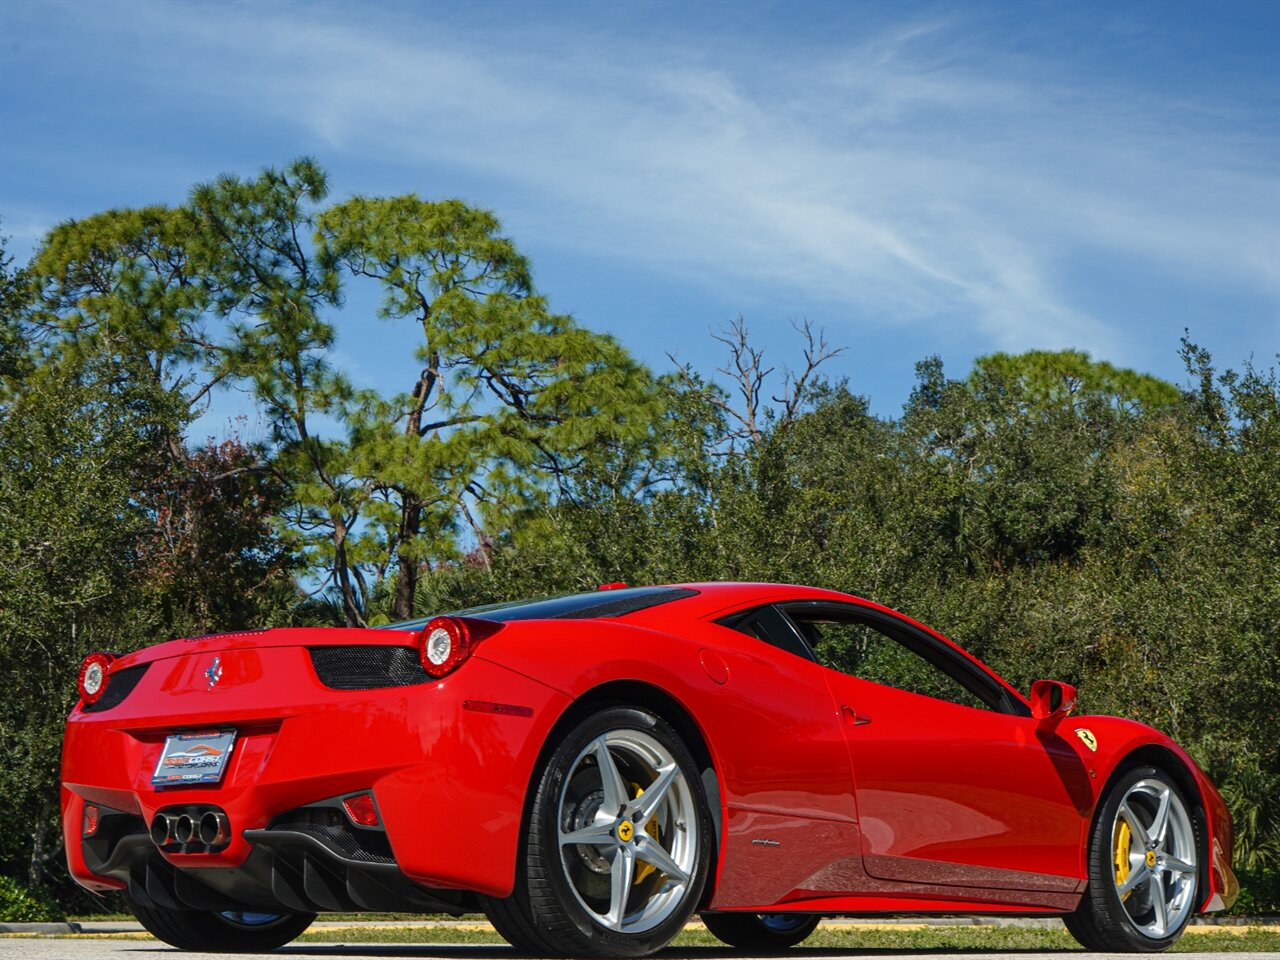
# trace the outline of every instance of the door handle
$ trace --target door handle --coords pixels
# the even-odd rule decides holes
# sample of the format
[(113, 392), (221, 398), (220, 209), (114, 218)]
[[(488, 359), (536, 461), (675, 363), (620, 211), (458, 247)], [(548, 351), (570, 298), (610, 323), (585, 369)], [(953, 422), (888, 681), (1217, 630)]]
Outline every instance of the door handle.
[(847, 705), (842, 705), (841, 712), (846, 722), (852, 725), (864, 725), (871, 722), (871, 718), (867, 716), (858, 714), (854, 709)]

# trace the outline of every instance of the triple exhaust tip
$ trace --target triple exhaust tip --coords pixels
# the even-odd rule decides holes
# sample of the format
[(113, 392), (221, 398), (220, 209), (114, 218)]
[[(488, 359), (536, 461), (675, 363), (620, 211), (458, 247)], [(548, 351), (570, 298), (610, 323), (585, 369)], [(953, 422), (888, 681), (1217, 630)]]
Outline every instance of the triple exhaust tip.
[(223, 812), (210, 810), (196, 817), (188, 813), (178, 814), (157, 813), (151, 824), (150, 835), (154, 843), (162, 849), (186, 846), (197, 843), (207, 848), (218, 848), (226, 845), (231, 837), (229, 820)]

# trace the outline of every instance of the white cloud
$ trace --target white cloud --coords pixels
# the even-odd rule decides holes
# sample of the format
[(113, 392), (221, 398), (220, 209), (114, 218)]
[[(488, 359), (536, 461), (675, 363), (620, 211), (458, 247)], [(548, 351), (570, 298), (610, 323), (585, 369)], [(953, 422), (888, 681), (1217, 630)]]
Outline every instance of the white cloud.
[[(154, 5), (129, 7), (130, 29), (147, 36), (177, 97), (215, 98), (253, 120), (296, 125), (337, 153), (417, 164), (444, 164), (501, 178), (528, 193), (530, 210), (559, 209), (565, 228), (559, 243), (727, 286), (792, 288), (880, 322), (970, 323), (1000, 349), (1071, 345), (1122, 356), (1114, 317), (1089, 314), (1065, 277), (1064, 265), (1080, 252), (1130, 261), (1149, 276), (1198, 276), (1274, 294), (1280, 283), (1279, 200), (1269, 146), (1243, 140), (1214, 104), (1167, 103), (1132, 91), (1110, 91), (1073, 76), (1070, 84), (1029, 62), (991, 52), (947, 19), (912, 21), (805, 60), (767, 46), (649, 42), (548, 26), (475, 33), (410, 17), (406, 8), (378, 8), (378, 16), (357, 17), (359, 7)], [(99, 28), (120, 31), (118, 14)]]

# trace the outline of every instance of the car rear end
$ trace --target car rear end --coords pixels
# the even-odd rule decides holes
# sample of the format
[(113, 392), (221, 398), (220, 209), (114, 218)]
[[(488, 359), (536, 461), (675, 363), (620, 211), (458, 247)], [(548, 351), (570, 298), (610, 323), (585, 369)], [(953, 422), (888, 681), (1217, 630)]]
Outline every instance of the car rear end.
[(70, 873), (90, 890), (122, 889), (143, 907), (216, 911), (461, 910), (469, 904), (462, 891), (508, 892), (514, 851), (492, 840), (518, 823), (525, 783), (548, 725), (565, 705), (561, 693), (480, 657), (433, 665), (422, 650), (427, 631), (288, 629), (169, 642), (119, 659), (85, 661), (80, 700), (68, 719), (63, 756), (63, 821)]

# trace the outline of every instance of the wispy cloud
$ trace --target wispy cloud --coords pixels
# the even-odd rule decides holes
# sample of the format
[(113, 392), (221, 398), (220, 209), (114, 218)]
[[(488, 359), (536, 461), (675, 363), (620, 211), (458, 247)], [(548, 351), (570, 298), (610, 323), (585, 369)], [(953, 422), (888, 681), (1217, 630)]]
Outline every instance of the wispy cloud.
[(1122, 357), (1118, 320), (1078, 297), (1070, 264), (1082, 255), (1128, 262), (1152, 284), (1162, 275), (1235, 284), (1273, 296), (1280, 287), (1280, 196), (1268, 145), (1251, 142), (1218, 103), (1163, 100), (1150, 92), (1118, 89), (1002, 53), (971, 28), (944, 16), (911, 20), (801, 56), (752, 42), (652, 43), (559, 24), (480, 32), (410, 17), (404, 8), (381, 8), (379, 17), (358, 17), (359, 7), (146, 5), (98, 17), (108, 45), (126, 32), (142, 38), (175, 99), (219, 103), (249, 123), (289, 124), (337, 155), (454, 167), (500, 178), (531, 198), (526, 211), (556, 209), (557, 243), (728, 288), (797, 290), (878, 323), (965, 324), (1000, 349), (1075, 345)]

